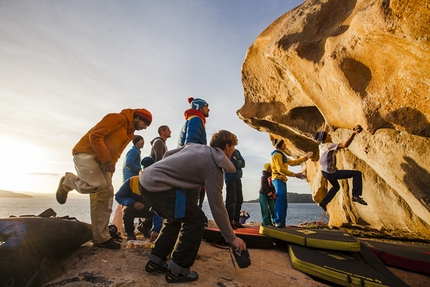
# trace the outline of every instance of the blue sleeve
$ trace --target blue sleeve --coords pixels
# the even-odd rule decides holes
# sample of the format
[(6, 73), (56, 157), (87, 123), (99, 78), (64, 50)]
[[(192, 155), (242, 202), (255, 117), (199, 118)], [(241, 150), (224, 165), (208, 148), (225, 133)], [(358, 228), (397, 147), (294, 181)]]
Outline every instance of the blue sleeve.
[(159, 232), (161, 230), (162, 226), (163, 218), (159, 216), (159, 215), (154, 212), (153, 217), (153, 226), (151, 230), (152, 231)]
[(127, 179), (122, 185), (115, 195), (115, 200), (120, 204), (124, 206), (132, 206), (133, 204), (136, 200), (131, 197), (132, 191), (130, 187), (130, 179)]
[(179, 136), (178, 141), (177, 147), (180, 148), (178, 147), (183, 147), (185, 144), (186, 136), (186, 132), (188, 124), (188, 121), (186, 121), (186, 122), (182, 128)]
[(196, 116), (196, 117), (190, 119), (188, 123), (188, 127), (184, 144), (192, 143), (196, 143), (206, 145), (207, 143), (205, 127), (201, 118)]
[(140, 152), (135, 148), (133, 148), (127, 153), (126, 157), (126, 161), (125, 165), (132, 171), (136, 173), (137, 173), (141, 170), (140, 161)]

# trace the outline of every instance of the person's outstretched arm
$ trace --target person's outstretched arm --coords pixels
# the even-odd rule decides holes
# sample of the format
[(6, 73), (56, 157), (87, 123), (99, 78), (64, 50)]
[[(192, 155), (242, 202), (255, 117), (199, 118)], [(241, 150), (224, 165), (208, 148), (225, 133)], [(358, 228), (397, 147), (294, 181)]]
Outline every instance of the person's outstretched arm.
[(345, 148), (346, 148), (350, 145), (354, 138), (356, 134), (360, 133), (362, 130), (361, 126), (358, 125), (357, 127), (353, 129), (353, 131), (350, 136), (344, 143), (340, 143), (338, 146), (338, 149)]

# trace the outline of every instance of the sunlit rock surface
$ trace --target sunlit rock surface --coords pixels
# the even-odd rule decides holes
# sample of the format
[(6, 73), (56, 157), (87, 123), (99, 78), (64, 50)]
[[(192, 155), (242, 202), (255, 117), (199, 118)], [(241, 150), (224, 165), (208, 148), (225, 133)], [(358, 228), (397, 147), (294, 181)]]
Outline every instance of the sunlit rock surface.
[[(341, 180), (341, 189), (327, 208), (331, 226), (363, 229), (396, 238), (430, 240), (430, 31), (430, 2), (424, 0), (406, 1), (326, 0), (322, 1), (308, 1), (283, 15), (262, 32), (248, 50), (242, 68), (242, 78), (244, 90), (244, 104), (237, 113), (240, 118), (251, 127), (270, 134), (270, 138), (283, 138), (287, 143), (289, 155), (293, 157), (303, 156), (307, 150), (318, 152), (317, 143), (311, 139), (315, 131), (323, 129), (325, 121), (330, 125), (333, 142), (344, 142), (348, 137), (353, 127), (360, 124), (365, 130), (355, 138), (349, 148), (338, 152), (338, 169), (357, 169), (363, 172), (363, 197), (370, 205), (364, 206), (351, 202), (351, 180)], [(319, 202), (328, 186), (321, 176), (317, 155), (316, 159), (307, 163), (306, 170), (311, 191), (315, 201)]]

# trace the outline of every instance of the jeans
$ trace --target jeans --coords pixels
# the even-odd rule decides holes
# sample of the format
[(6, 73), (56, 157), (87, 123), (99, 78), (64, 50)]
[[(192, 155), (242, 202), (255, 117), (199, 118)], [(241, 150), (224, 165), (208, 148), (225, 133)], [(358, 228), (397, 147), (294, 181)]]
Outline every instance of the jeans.
[(285, 181), (278, 179), (274, 179), (273, 178), (272, 183), (275, 188), (276, 192), (275, 211), (275, 215), (274, 220), (276, 225), (280, 227), (284, 227), (286, 224), (286, 220), (288, 204), (287, 199), (287, 186)]
[(270, 226), (274, 223), (275, 209), (275, 199), (270, 199), (264, 194), (260, 193), (259, 196), (260, 207), (261, 211), (262, 219), (262, 225), (265, 226)]
[(225, 203), (230, 222), (239, 222), (240, 213), (243, 200), (242, 186), (241, 179), (239, 178), (237, 179), (233, 179), (226, 181), (226, 201)]
[(151, 252), (148, 259), (158, 264), (166, 261), (170, 254), (172, 259), (168, 265), (169, 269), (178, 274), (188, 274), (196, 258), (203, 236), (205, 221), (205, 217), (204, 212), (197, 206), (197, 192), (200, 190), (185, 190), (186, 200), (185, 205), (186, 205), (184, 218), (175, 218), (175, 211), (176, 189), (174, 189), (158, 192), (151, 192), (147, 190), (140, 185), (140, 189), (142, 194), (145, 199), (144, 201), (148, 203), (156, 213), (164, 219), (162, 228)]
[(334, 197), (340, 188), (338, 180), (341, 179), (353, 178), (353, 183), (352, 194), (354, 197), (361, 196), (362, 192), (362, 175), (360, 171), (354, 170), (339, 170), (332, 174), (322, 171), (323, 176), (329, 181), (332, 187), (325, 196), (319, 205), (327, 205)]

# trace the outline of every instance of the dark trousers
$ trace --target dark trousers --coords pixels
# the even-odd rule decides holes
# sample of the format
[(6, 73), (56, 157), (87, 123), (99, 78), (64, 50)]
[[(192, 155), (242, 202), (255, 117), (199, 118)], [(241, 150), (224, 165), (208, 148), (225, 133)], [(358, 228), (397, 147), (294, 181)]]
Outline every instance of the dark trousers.
[(149, 219), (151, 223), (153, 214), (149, 209), (149, 205), (145, 204), (145, 208), (141, 209), (143, 210), (139, 210), (135, 209), (133, 206), (124, 206), (123, 213), (123, 220), (126, 234), (127, 233), (134, 233), (134, 219), (137, 218), (144, 218)]
[(158, 192), (150, 192), (140, 186), (141, 193), (152, 208), (158, 215), (164, 218), (163, 226), (151, 252), (150, 253), (165, 261), (171, 253), (173, 262), (185, 269), (190, 268), (193, 264), (196, 258), (203, 235), (205, 223), (205, 216), (202, 210), (198, 207), (197, 202), (198, 190), (185, 190), (186, 200), (185, 216), (181, 218), (175, 218), (175, 211), (176, 189)]
[(226, 201), (225, 203), (230, 222), (239, 222), (240, 213), (242, 204), (243, 204), (243, 200), (242, 185), (240, 177), (239, 179), (235, 179), (227, 180), (226, 183)]
[(361, 196), (362, 192), (362, 175), (360, 171), (354, 170), (339, 170), (332, 174), (323, 171), (322, 173), (325, 178), (329, 181), (332, 187), (328, 192), (323, 199), (320, 204), (327, 205), (334, 197), (340, 188), (338, 180), (341, 179), (353, 178), (353, 182), (352, 195), (355, 196)]
[(201, 210), (202, 208), (205, 197), (206, 190), (205, 188), (201, 188), (199, 191), (198, 200), (198, 205)]

